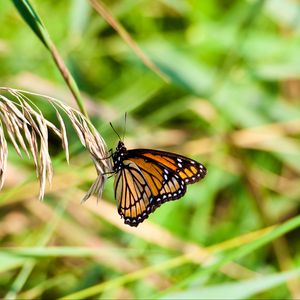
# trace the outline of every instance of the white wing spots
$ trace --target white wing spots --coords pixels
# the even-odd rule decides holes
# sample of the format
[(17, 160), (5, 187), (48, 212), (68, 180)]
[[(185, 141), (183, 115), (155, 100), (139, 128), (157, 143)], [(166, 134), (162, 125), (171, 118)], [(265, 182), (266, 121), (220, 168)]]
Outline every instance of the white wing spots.
[(167, 182), (168, 178), (168, 177), (165, 173), (164, 178)]
[(177, 164), (179, 168), (182, 168), (182, 164), (180, 163)]
[(195, 161), (191, 161), (191, 164), (195, 165)]
[(187, 183), (189, 182), (189, 178), (187, 178), (184, 180), (186, 184)]
[(164, 172), (165, 174), (169, 174), (169, 171), (166, 169), (164, 169)]
[(166, 199), (168, 197), (165, 195), (163, 195), (163, 199)]
[(179, 158), (177, 158), (177, 161), (180, 163), (183, 161)]
[(160, 202), (161, 200), (161, 198), (157, 198), (157, 201)]

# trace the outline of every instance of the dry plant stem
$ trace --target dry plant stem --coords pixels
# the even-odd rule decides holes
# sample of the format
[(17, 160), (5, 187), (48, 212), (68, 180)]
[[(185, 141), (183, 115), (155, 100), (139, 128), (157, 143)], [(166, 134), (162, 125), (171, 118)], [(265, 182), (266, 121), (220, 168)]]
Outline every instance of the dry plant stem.
[(89, 0), (94, 9), (104, 18), (106, 22), (110, 24), (116, 31), (120, 36), (128, 45), (142, 61), (145, 65), (160, 77), (166, 82), (168, 83), (170, 82), (170, 78), (159, 69), (150, 59), (140, 48), (136, 42), (134, 41), (130, 35), (125, 29), (111, 13), (105, 5), (99, 0), (100, 1), (94, 0)]
[[(299, 142), (293, 141), (296, 147), (283, 149), (282, 142), (287, 140), (289, 135), (295, 135), (300, 133), (300, 121), (296, 119), (290, 121), (271, 123), (261, 126), (238, 130), (234, 131), (229, 134), (230, 145), (231, 144), (238, 148), (253, 149), (262, 150), (270, 152), (280, 152), (295, 151), (294, 149), (298, 148)], [(219, 141), (224, 144), (224, 136), (217, 135), (210, 138), (203, 138), (185, 143), (181, 148), (184, 152), (188, 152), (195, 155), (200, 154), (212, 153), (216, 151), (216, 147)], [(292, 139), (288, 140), (292, 141)]]

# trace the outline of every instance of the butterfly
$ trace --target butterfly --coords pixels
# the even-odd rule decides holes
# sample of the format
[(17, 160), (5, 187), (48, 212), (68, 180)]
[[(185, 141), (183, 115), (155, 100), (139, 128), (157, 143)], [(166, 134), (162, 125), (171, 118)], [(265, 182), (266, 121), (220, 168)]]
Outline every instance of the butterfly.
[(118, 211), (125, 224), (136, 227), (142, 222), (163, 203), (172, 200), (176, 200), (184, 196), (188, 184), (192, 184), (204, 178), (207, 173), (206, 167), (196, 161), (180, 155), (168, 152), (148, 149), (136, 149), (128, 150), (120, 139), (115, 152), (112, 154), (113, 164), (113, 172), (115, 173), (114, 188), (115, 197), (118, 203)]

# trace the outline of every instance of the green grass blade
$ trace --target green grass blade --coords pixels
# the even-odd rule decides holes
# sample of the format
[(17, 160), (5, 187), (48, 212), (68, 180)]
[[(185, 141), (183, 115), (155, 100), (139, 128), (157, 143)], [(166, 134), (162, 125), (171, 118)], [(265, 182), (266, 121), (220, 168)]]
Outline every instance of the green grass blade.
[(284, 283), (288, 280), (294, 278), (300, 274), (300, 268), (294, 270), (286, 272), (275, 274), (262, 276), (258, 278), (240, 282), (223, 284), (219, 285), (215, 285), (203, 288), (195, 289), (179, 293), (170, 294), (162, 298), (163, 299), (202, 299), (248, 299), (254, 296), (258, 293), (266, 291), (279, 285)]
[(44, 27), (41, 20), (31, 5), (27, 0), (12, 0), (14, 4), (18, 11), (25, 21), (29, 26), (35, 33), (46, 47), (48, 48), (49, 44), (49, 37), (46, 36), (46, 33)]
[[(34, 258), (57, 257), (87, 257), (92, 256), (99, 255), (103, 249), (96, 248), (80, 247), (24, 247), (20, 248), (2, 248), (0, 251), (0, 257), (9, 257), (13, 262), (13, 258), (18, 259), (26, 257), (27, 258)], [(112, 251), (114, 250), (109, 250)]]

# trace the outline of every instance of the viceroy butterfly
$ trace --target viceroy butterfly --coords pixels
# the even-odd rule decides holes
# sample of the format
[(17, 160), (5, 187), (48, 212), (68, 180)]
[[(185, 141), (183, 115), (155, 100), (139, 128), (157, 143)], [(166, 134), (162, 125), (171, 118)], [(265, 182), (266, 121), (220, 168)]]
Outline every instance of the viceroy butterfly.
[(135, 227), (145, 220), (158, 207), (165, 202), (172, 200), (176, 200), (184, 196), (187, 184), (192, 184), (204, 178), (207, 173), (206, 167), (196, 161), (180, 155), (168, 152), (148, 149), (137, 149), (127, 150), (123, 142), (120, 140), (116, 149), (112, 156), (113, 160), (113, 170), (115, 174), (114, 189), (115, 197), (118, 203), (118, 211), (122, 218), (124, 218), (124, 223)]

